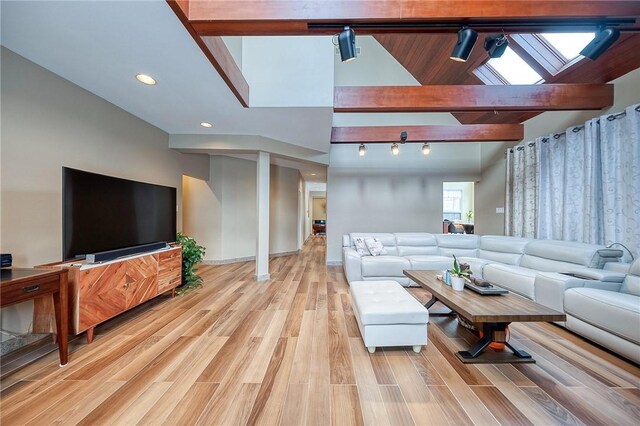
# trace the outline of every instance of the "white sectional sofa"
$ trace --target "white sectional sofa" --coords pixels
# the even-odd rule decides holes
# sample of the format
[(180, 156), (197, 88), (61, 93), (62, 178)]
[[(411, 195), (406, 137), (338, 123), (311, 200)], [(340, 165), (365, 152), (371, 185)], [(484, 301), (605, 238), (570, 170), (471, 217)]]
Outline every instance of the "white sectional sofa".
[[(618, 262), (623, 253), (621, 250), (605, 248), (597, 245), (551, 240), (537, 240), (503, 236), (484, 236), (459, 234), (399, 233), (353, 233), (343, 236), (343, 263), (347, 281), (360, 281), (392, 279), (406, 286), (411, 285), (410, 280), (403, 274), (403, 270), (442, 270), (451, 268), (454, 254), (463, 262), (469, 263), (474, 275), (487, 279), (516, 293), (534, 299), (535, 276), (540, 272), (568, 272), (591, 268), (602, 269), (607, 262)], [(378, 256), (359, 256), (352, 243), (354, 237), (377, 237), (384, 245), (388, 255)]]
[(607, 270), (597, 271), (592, 269), (588, 274), (591, 279), (572, 277), (556, 273), (542, 273), (537, 276), (535, 284), (536, 300), (540, 303), (567, 314), (567, 322), (560, 324), (571, 330), (640, 364), (640, 259), (632, 263), (626, 274), (620, 273), (622, 264), (607, 264)]
[[(640, 362), (640, 259), (632, 264), (628, 274), (622, 273), (630, 267), (619, 263), (623, 251), (595, 245), (564, 241), (527, 239), (503, 236), (488, 236), (449, 234), (410, 233), (353, 233), (343, 236), (343, 266), (348, 281), (394, 280), (407, 287), (413, 283), (403, 274), (403, 270), (443, 270), (451, 268), (454, 254), (462, 261), (469, 264), (473, 273), (515, 293), (567, 314), (567, 322), (559, 324), (604, 346), (636, 362)], [(360, 256), (352, 245), (353, 237), (377, 237), (384, 245), (388, 255), (376, 256)]]

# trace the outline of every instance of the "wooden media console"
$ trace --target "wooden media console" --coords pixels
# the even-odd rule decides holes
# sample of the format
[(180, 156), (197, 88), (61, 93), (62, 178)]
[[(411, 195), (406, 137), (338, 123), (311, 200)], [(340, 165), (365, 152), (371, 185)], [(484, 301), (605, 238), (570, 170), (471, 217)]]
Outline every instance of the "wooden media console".
[[(159, 295), (170, 291), (174, 293), (176, 288), (181, 282), (182, 248), (178, 246), (97, 264), (71, 261), (43, 265), (39, 268), (63, 268), (68, 270), (69, 333), (76, 335), (87, 331), (87, 341), (91, 344), (95, 326), (116, 316)], [(45, 300), (34, 303), (34, 332), (50, 332), (53, 327), (53, 306)]]

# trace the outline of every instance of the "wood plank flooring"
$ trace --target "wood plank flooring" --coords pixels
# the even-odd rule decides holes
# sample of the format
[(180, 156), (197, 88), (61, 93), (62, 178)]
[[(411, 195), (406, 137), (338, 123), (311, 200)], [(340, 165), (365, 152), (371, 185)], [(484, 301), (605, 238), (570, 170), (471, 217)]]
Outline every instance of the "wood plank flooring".
[[(300, 255), (275, 258), (271, 261), (271, 281), (255, 283), (252, 262), (199, 268), (205, 280), (203, 288), (175, 299), (161, 296), (97, 328), (95, 341), (88, 346), (82, 336), (71, 343), (70, 364), (60, 369), (55, 352), (2, 380), (1, 425), (93, 424), (142, 425), (243, 425), (247, 424), (284, 425), (381, 425), (448, 424), (457, 425), (640, 424), (640, 368), (556, 326), (548, 324), (514, 324), (511, 339), (538, 359), (536, 365), (464, 365), (451, 354), (476, 339), (453, 318), (431, 318), (428, 344), (419, 355), (406, 348), (394, 348), (369, 354), (363, 346), (351, 307), (349, 292), (341, 267), (326, 267), (324, 237), (312, 237)], [(422, 289), (409, 290), (423, 303), (431, 296)]]

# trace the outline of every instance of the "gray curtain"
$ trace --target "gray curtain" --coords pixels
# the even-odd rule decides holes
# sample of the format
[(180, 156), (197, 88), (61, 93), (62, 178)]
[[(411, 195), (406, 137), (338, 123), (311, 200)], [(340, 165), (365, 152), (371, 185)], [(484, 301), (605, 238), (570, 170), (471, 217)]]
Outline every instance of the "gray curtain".
[(507, 152), (505, 227), (507, 235), (564, 240), (600, 244), (622, 243), (637, 255), (640, 251), (640, 105), (633, 105), (620, 114), (604, 116), (586, 122), (584, 126), (567, 129), (566, 133), (548, 136), (513, 148)]

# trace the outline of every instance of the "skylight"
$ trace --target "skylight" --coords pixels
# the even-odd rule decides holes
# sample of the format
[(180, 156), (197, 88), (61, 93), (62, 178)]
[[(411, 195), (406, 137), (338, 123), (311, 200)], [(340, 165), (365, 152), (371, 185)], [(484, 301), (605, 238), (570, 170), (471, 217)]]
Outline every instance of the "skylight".
[(595, 36), (595, 33), (542, 33), (541, 36), (550, 44), (569, 62), (579, 56), (580, 52), (588, 43), (592, 41)]
[(543, 81), (542, 77), (518, 55), (511, 48), (507, 48), (502, 57), (490, 59), (487, 64), (503, 77), (508, 82), (513, 85), (524, 84), (535, 84)]

